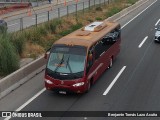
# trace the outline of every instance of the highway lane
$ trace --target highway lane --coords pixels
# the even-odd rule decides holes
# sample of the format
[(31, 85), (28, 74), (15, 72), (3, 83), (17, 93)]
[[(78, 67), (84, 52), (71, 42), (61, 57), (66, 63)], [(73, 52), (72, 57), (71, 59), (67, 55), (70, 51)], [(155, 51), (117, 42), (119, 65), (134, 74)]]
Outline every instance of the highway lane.
[[(119, 99), (113, 102), (116, 104), (114, 104), (115, 108), (114, 107), (110, 110), (116, 109), (114, 110), (149, 110), (151, 109), (146, 109), (146, 107), (152, 107), (152, 111), (153, 110), (160, 110), (160, 108), (158, 109), (154, 106), (151, 106), (145, 103), (148, 99), (153, 99), (153, 103), (155, 98), (150, 97), (149, 94), (153, 92), (151, 88), (157, 86), (154, 82), (159, 83), (158, 79), (160, 66), (159, 61), (160, 57), (158, 56), (159, 46), (153, 42), (154, 34), (154, 25), (157, 21), (153, 19), (157, 17), (157, 18), (160, 17), (158, 12), (156, 9), (156, 4), (158, 8), (158, 6), (156, 3), (155, 5), (150, 8), (152, 9), (149, 9), (143, 14), (129, 25), (129, 26), (126, 27), (130, 29), (123, 29), (128, 31), (125, 31), (125, 37), (123, 38), (128, 38), (126, 39), (130, 40), (127, 46), (125, 47), (129, 50), (127, 51), (125, 48), (124, 52), (122, 51), (123, 55), (127, 60), (128, 63), (127, 68), (128, 73), (125, 75), (121, 76), (116, 85), (120, 85), (121, 86), (121, 90), (122, 92), (118, 94), (116, 94)], [(147, 34), (149, 37), (141, 48), (138, 48), (138, 45), (143, 39)], [(158, 90), (154, 91), (155, 93), (159, 91), (159, 88), (155, 88)], [(130, 33), (131, 33), (128, 37), (126, 35)], [(158, 95), (155, 99), (159, 99)], [(137, 60), (136, 64), (133, 63)], [(128, 53), (130, 53), (130, 55), (127, 56)], [(119, 92), (120, 89), (116, 91)], [(110, 93), (112, 96), (112, 91)], [(134, 43), (131, 41), (135, 41)], [(134, 29), (134, 32), (130, 32), (133, 31)], [(138, 22), (135, 21), (137, 20)], [(157, 106), (158, 108), (158, 103)]]
[[(160, 62), (159, 49), (160, 49), (159, 44), (155, 44), (153, 41), (154, 30), (154, 26), (157, 21), (160, 17), (158, 10), (159, 0), (157, 2), (124, 28), (123, 27), (122, 34), (122, 47), (121, 52), (118, 56), (114, 63), (113, 67), (109, 70), (107, 70), (91, 89), (89, 93), (81, 95), (61, 95), (48, 91), (44, 92), (22, 110), (33, 111), (37, 111), (41, 110), (48, 111), (55, 111), (59, 110), (64, 111), (75, 111), (73, 110), (82, 111), (90, 111), (94, 110), (99, 111), (103, 110), (105, 111), (116, 110), (114, 111), (121, 110), (160, 110), (160, 98), (158, 95), (160, 88), (159, 89), (160, 79), (160, 67), (159, 60)], [(124, 65), (126, 68), (108, 94), (104, 96), (103, 93), (119, 72)], [(138, 48), (139, 45), (146, 36), (148, 36), (148, 38), (144, 43), (141, 48)], [(72, 119), (74, 120), (75, 118), (54, 118), (55, 119), (69, 120)], [(88, 118), (87, 119), (95, 119), (99, 120), (100, 119), (104, 120), (104, 118)], [(87, 118), (76, 118), (77, 119), (85, 119)], [(105, 118), (106, 119), (116, 119), (114, 118)], [(120, 120), (124, 118), (122, 118), (115, 118)], [(50, 117), (46, 119), (51, 119)]]

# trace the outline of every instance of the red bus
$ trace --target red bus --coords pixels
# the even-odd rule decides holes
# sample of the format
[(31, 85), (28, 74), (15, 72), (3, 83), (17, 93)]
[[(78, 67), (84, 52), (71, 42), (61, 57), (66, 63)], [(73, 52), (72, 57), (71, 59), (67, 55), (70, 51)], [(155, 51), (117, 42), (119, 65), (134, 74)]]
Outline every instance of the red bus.
[(72, 92), (77, 93), (81, 93), (88, 92), (91, 86), (101, 75), (107, 68), (112, 67), (112, 65), (113, 61), (119, 52), (120, 50), (121, 35), (121, 31), (120, 24), (116, 22), (104, 21), (100, 22), (94, 22), (80, 29), (75, 31), (68, 35), (56, 41), (53, 45), (50, 50), (50, 54), (46, 57), (48, 57), (48, 61), (46, 66), (45, 75), (45, 86), (47, 90), (52, 90), (61, 93)]

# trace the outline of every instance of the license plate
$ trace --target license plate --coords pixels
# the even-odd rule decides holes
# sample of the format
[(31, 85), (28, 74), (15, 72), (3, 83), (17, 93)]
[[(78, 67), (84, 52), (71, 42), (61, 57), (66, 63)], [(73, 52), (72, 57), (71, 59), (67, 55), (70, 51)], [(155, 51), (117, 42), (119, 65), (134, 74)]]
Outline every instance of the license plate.
[(66, 91), (59, 91), (60, 94), (66, 94)]

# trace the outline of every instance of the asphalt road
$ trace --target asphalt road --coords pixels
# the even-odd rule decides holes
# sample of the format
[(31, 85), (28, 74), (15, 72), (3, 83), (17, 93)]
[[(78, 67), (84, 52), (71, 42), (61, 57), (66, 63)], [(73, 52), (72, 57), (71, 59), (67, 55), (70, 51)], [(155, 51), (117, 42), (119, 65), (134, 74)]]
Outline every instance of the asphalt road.
[[(160, 49), (160, 44), (154, 43), (155, 25), (160, 18), (159, 7), (160, 1), (153, 2), (156, 0), (151, 0), (145, 4), (141, 7), (119, 21), (122, 26), (122, 36), (121, 51), (114, 62), (113, 67), (107, 70), (96, 83), (92, 87), (88, 94), (72, 95), (67, 95), (57, 94), (53, 92), (45, 90), (43, 82), (44, 71), (36, 76), (28, 82), (23, 85), (17, 89), (7, 96), (0, 100), (0, 111), (10, 111), (14, 110), (29, 111), (160, 111), (160, 94), (159, 96), (160, 88), (160, 57), (159, 53)], [(36, 118), (39, 120), (43, 119), (50, 120), (159, 120), (160, 118), (148, 117), (129, 117), (125, 118), (121, 117), (84, 117), (86, 116), (78, 117), (63, 117), (63, 113), (61, 117), (43, 118)], [(105, 92), (109, 85), (114, 82), (114, 83), (110, 90), (106, 94)], [(30, 99), (30, 101), (25, 104), (23, 103)], [(40, 95), (34, 96), (37, 92)], [(29, 120), (32, 118), (27, 118)], [(17, 120), (17, 118), (13, 120)]]

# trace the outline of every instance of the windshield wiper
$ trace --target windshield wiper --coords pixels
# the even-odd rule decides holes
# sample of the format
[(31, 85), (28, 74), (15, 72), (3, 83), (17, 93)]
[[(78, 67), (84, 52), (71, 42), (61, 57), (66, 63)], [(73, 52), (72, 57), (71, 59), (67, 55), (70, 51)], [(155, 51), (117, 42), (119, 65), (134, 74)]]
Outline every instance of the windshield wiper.
[(55, 69), (54, 72), (56, 72), (60, 66), (64, 61), (64, 53), (62, 57), (62, 58)]
[(69, 55), (67, 60), (66, 63), (66, 69), (68, 65), (68, 67), (70, 71), (71, 74), (72, 72), (69, 62), (70, 55)]

